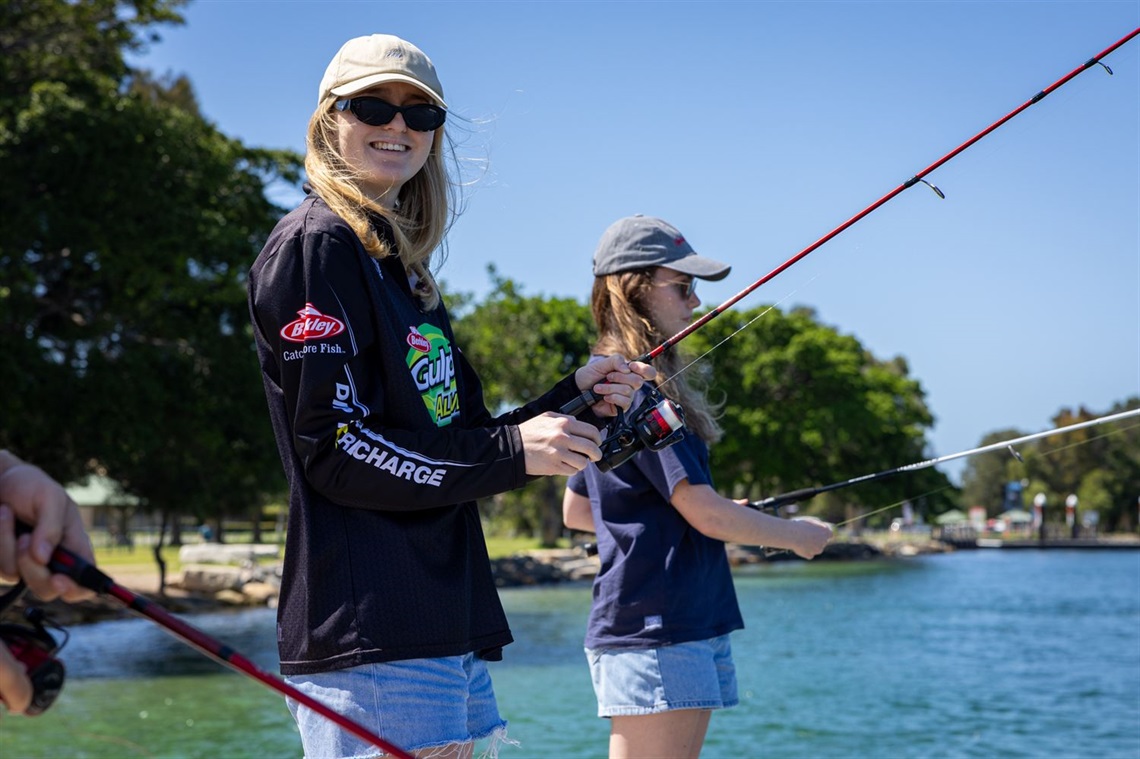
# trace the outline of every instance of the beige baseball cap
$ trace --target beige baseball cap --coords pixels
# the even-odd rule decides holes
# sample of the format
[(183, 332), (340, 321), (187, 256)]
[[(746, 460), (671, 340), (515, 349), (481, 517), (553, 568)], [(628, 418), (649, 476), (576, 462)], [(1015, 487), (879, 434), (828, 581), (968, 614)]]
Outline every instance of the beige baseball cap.
[(416, 46), (396, 36), (383, 34), (374, 34), (349, 40), (341, 47), (328, 66), (320, 84), (318, 105), (331, 95), (339, 97), (350, 96), (375, 85), (387, 82), (405, 82), (423, 90), (437, 103), (446, 108), (443, 98), (443, 89), (430, 59)]

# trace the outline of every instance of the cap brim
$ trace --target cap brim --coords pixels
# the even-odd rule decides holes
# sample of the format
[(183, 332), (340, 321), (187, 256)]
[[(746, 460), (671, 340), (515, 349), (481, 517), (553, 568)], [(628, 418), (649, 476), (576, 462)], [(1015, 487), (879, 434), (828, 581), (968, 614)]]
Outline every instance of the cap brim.
[(351, 96), (368, 89), (376, 85), (389, 82), (400, 82), (412, 85), (429, 95), (435, 102), (444, 108), (448, 107), (441, 95), (417, 79), (402, 74), (392, 73), (378, 73), (350, 82), (331, 89), (330, 94), (339, 97)]
[(689, 255), (677, 260), (659, 265), (700, 279), (711, 281), (718, 281), (726, 277), (731, 272), (731, 266), (699, 255)]

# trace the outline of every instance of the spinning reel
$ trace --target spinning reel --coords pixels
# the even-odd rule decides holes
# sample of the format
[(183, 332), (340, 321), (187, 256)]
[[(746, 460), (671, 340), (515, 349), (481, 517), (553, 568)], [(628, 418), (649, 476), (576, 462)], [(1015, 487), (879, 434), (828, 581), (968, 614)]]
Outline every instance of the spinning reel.
[[(33, 699), (24, 714), (34, 716), (43, 713), (53, 704), (63, 687), (65, 667), (55, 656), (62, 647), (46, 629), (44, 612), (37, 608), (28, 608), (23, 615), (29, 624), (0, 623), (0, 645), (6, 645), (15, 659), (22, 663), (33, 686)], [(25, 589), (22, 582), (0, 597), (0, 612), (14, 603)]]
[(662, 395), (654, 388), (647, 386), (647, 397), (638, 408), (631, 412), (628, 418), (620, 409), (611, 427), (612, 433), (601, 443), (602, 457), (597, 466), (601, 472), (607, 472), (624, 463), (639, 451), (646, 448), (653, 451), (659, 451), (680, 441), (684, 435), (684, 412), (680, 406)]

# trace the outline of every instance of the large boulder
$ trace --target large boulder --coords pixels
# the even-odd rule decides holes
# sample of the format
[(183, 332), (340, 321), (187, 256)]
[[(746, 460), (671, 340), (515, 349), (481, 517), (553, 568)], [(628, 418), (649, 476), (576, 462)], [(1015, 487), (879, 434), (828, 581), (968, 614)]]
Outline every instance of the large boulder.
[(183, 566), (181, 578), (170, 584), (183, 590), (196, 593), (210, 593), (215, 594), (223, 590), (240, 591), (244, 585), (254, 579), (254, 572), (251, 568), (198, 564), (192, 564)]
[(278, 558), (280, 548), (275, 544), (232, 544), (210, 543), (183, 544), (179, 551), (179, 558), (182, 564), (230, 564), (242, 566), (253, 566), (262, 558)]

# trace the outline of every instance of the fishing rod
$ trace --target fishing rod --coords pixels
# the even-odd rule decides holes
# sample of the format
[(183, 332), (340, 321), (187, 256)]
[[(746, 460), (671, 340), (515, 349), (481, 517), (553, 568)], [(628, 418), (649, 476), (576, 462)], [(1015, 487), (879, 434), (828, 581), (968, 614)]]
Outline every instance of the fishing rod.
[(1014, 446), (1053, 435), (1071, 432), (1081, 429), (1117, 421), (1132, 417), (1140, 416), (1140, 408), (1131, 410), (994, 443), (976, 448), (918, 462), (895, 468), (819, 487), (799, 489), (748, 504), (754, 509), (775, 511), (781, 506), (805, 500), (820, 494), (862, 483), (876, 481), (899, 473), (921, 470), (949, 461), (1001, 449), (1007, 449), (1020, 461), (1021, 457)]
[[(398, 759), (413, 759), (411, 754), (377, 736), (364, 727), (290, 685), (279, 678), (260, 669), (251, 661), (233, 649), (173, 615), (156, 603), (125, 588), (87, 561), (64, 547), (57, 546), (48, 565), (51, 572), (68, 576), (81, 586), (102, 595), (110, 596), (128, 608), (149, 619), (209, 657), (259, 681), (281, 694), (297, 701), (330, 720), (345, 730)], [(31, 532), (31, 528), (17, 519), (17, 533)]]
[[(648, 352), (633, 360), (645, 362), (656, 358), (702, 327), (748, 295), (909, 188), (920, 183), (925, 184), (941, 198), (945, 198), (943, 192), (928, 181), (925, 177), (1013, 118), (1067, 83), (1081, 73), (1096, 65), (1101, 65), (1110, 76), (1114, 72), (1101, 60), (1140, 34), (1140, 28), (1137, 28), (1033, 96), (1025, 102), (908, 179), (904, 182), (736, 294)], [(562, 413), (576, 416), (602, 399), (589, 388), (560, 409)]]

